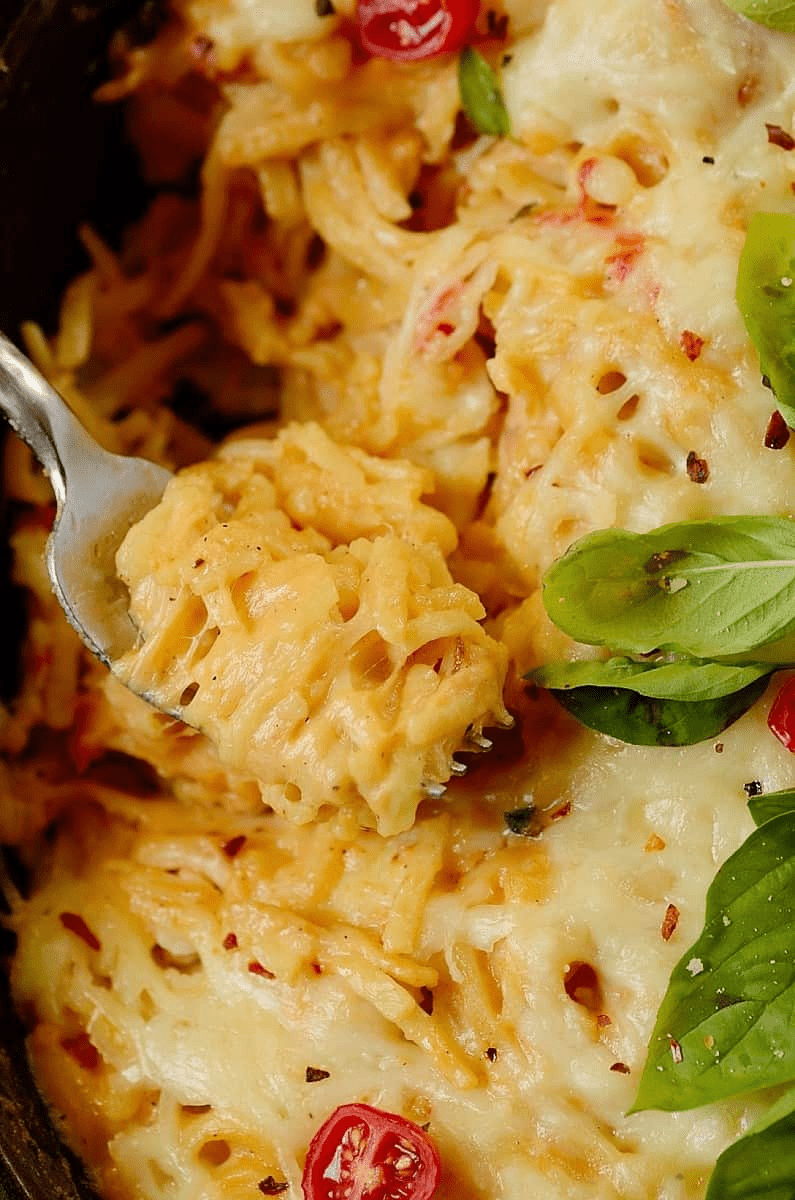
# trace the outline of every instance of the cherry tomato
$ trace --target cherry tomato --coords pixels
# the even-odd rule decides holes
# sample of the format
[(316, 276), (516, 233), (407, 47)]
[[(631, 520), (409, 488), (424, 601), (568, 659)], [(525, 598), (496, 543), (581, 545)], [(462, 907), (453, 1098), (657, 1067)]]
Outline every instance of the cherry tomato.
[(337, 1108), (315, 1135), (310, 1143), (302, 1180), (304, 1200), (430, 1200), (437, 1188), (440, 1172), (440, 1159), (434, 1144), (418, 1126), (398, 1115), (360, 1103), (353, 1103)]
[(785, 747), (791, 751), (795, 752), (795, 676), (791, 676), (784, 684), (779, 691), (771, 707), (767, 721), (768, 727)]
[(479, 6), (478, 0), (357, 0), (357, 18), (362, 44), (370, 54), (398, 61), (413, 61), (460, 49), (465, 45), (474, 26)]

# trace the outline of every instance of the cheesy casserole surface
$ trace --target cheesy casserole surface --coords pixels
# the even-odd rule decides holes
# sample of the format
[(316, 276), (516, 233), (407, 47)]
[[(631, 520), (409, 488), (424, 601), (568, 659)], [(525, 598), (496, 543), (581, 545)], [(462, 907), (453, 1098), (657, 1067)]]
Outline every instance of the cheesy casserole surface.
[(317, 6), (310, 0), (175, 0), (168, 19), (145, 46), (121, 32), (110, 49), (114, 75), (97, 100), (127, 105), (130, 133), (156, 197), (116, 252), (84, 228), (90, 268), (67, 288), (56, 334), (25, 327), (29, 353), (104, 446), (156, 459), (178, 471), (161, 504), (129, 533), (117, 560), (142, 640), (118, 673), (186, 720), (155, 711), (87, 655), (52, 598), (41, 557), (53, 511), (49, 488), (20, 442), (7, 440), (4, 479), (20, 515), (13, 534), (14, 574), (29, 603), (24, 686), (0, 722), (0, 835), (31, 872), (24, 895), (8, 883), (18, 944), (11, 977), (38, 1084), (107, 1200), (254, 1200), (262, 1192), (299, 1200), (307, 1145), (334, 1108), (357, 1100), (426, 1125), (443, 1162), (437, 1200), (700, 1200), (717, 1157), (762, 1110), (755, 1095), (683, 1113), (629, 1112), (670, 971), (702, 927), (707, 885), (751, 830), (747, 787), (795, 784), (792, 758), (765, 728), (770, 695), (717, 739), (679, 748), (632, 746), (581, 728), (524, 675), (552, 659), (590, 656), (551, 623), (539, 595), (543, 573), (581, 535), (614, 526), (636, 531), (724, 514), (791, 514), (795, 484), (792, 446), (768, 436), (774, 404), (734, 299), (739, 255), (755, 211), (794, 211), (795, 42), (709, 0), (511, 0), (479, 13), (478, 45), (498, 75), (511, 135), (482, 134), (462, 118), (456, 54), (400, 64), (361, 53), (350, 0)]

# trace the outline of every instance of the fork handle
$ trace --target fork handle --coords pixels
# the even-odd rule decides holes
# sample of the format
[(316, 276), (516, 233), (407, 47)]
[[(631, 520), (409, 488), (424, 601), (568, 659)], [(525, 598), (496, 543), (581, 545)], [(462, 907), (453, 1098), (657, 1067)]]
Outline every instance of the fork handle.
[(13, 429), (30, 447), (49, 478), (59, 507), (63, 504), (66, 492), (66, 474), (69, 460), (74, 454), (87, 455), (97, 446), (61, 397), (10, 340), (0, 332), (0, 405)]

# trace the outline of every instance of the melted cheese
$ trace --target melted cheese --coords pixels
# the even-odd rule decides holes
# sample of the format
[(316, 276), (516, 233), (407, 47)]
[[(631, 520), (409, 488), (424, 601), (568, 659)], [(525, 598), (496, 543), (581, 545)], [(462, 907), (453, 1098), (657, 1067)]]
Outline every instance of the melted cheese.
[(477, 623), (486, 614), (476, 596), (451, 580), (443, 555), (456, 544), (453, 524), (418, 499), (427, 478), (412, 464), (377, 460), (333, 444), (317, 426), (290, 427), (271, 442), (233, 442), (218, 462), (191, 467), (169, 484), (163, 499), (126, 537), (118, 554), (120, 576), (130, 589), (130, 611), (142, 643), (114, 668), (124, 682), (208, 734), (226, 765), (257, 780), (269, 805), (306, 822), (322, 808), (366, 801), (385, 836), (410, 826), (423, 793), (443, 785), (454, 771), (454, 751), (476, 747), (485, 723), (511, 724), (502, 700), (507, 654)]
[[(678, 750), (630, 747), (581, 731), (544, 696), (526, 695), (518, 677), (536, 663), (581, 652), (549, 623), (537, 590), (545, 568), (581, 533), (615, 524), (641, 530), (675, 520), (738, 512), (791, 513), (795, 481), (791, 446), (769, 451), (762, 442), (773, 403), (733, 301), (737, 261), (749, 216), (759, 209), (792, 211), (795, 157), (768, 140), (766, 123), (793, 129), (793, 41), (746, 22), (715, 0), (507, 0), (509, 58), (501, 75), (513, 138), (454, 138), (459, 101), (455, 61), (353, 63), (346, 31), (302, 5), (185, 0), (180, 24), (131, 54), (112, 94), (130, 93), (145, 170), (156, 179), (176, 143), (190, 162), (203, 153), (201, 202), (161, 195), (117, 258), (88, 234), (95, 267), (67, 293), (58, 339), (30, 341), (39, 362), (108, 445), (192, 467), (130, 540), (123, 558), (145, 636), (140, 679), (164, 681), (169, 704), (194, 682), (203, 725), (220, 745), (231, 728), (236, 754), (223, 760), (204, 735), (155, 712), (80, 656), (35, 564), (42, 528), (16, 534), (17, 571), (33, 603), (27, 688), (0, 730), (9, 761), (0, 781), (0, 832), (40, 857), (32, 895), (15, 903), (14, 995), (35, 1020), (29, 1046), (41, 1085), (108, 1195), (120, 1200), (241, 1196), (272, 1174), (296, 1200), (310, 1137), (335, 1106), (358, 1098), (428, 1124), (446, 1165), (438, 1200), (510, 1200), (539, 1193), (556, 1200), (700, 1200), (717, 1154), (748, 1127), (762, 1102), (753, 1097), (684, 1114), (629, 1113), (655, 1014), (673, 966), (698, 933), (713, 873), (750, 831), (744, 785), (792, 786), (793, 760), (765, 730), (766, 700), (713, 743)], [(281, 416), (216, 453), (161, 403), (175, 377), (198, 384), (220, 415)], [(518, 725), (439, 800), (417, 800), (422, 778), (442, 778), (468, 724), (499, 714), (505, 657), (510, 660), (505, 699)], [(384, 711), (355, 675), (352, 631), (385, 639), (401, 687), (419, 665), (421, 700)], [(466, 678), (415, 663), (409, 631), (427, 621), (431, 639), (471, 646)], [(333, 724), (330, 705), (344, 693), (349, 734), (361, 717), (364, 775)], [(195, 87), (196, 35), (210, 31), (221, 76)], [(40, 484), (18, 454), (9, 461), (12, 495), (42, 503)], [(532, 804), (541, 815), (538, 838), (509, 835), (502, 814)], [(251, 655), (224, 695), (212, 678), (213, 646), (220, 663)], [(348, 619), (378, 553), (374, 598)], [(388, 837), (360, 826), (366, 794)], [(286, 642), (269, 625), (266, 600), (282, 615)], [(275, 704), (294, 704), (284, 725), (268, 720)], [(31, 840), (58, 816), (53, 845)], [(281, 774), (260, 765), (277, 748)], [(161, 336), (163, 317), (185, 320)]]

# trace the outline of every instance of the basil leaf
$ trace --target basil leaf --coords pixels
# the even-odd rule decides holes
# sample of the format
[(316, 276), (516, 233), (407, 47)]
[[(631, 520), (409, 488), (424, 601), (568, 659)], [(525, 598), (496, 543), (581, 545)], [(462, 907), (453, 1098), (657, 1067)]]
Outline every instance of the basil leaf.
[(795, 812), (774, 818), (755, 831), (719, 871), (707, 894), (705, 926), (698, 940), (675, 967), (656, 1022), (634, 1109), (684, 1110), (755, 1089), (791, 1082), (795, 1077), (795, 957), (792, 953), (792, 926), (795, 915)]
[(632, 690), (599, 686), (584, 686), (558, 690), (550, 689), (558, 702), (581, 723), (596, 731), (634, 745), (678, 746), (689, 745), (715, 737), (745, 713), (765, 691), (766, 681), (764, 677), (731, 694), (716, 699), (692, 702), (643, 696)]
[(781, 1120), (795, 1113), (795, 1088), (790, 1088), (783, 1093), (771, 1106), (752, 1126), (748, 1132), (751, 1136), (763, 1132)]
[[(795, 216), (775, 213), (756, 213), (750, 221), (743, 250), (740, 257), (736, 290), (736, 300), (750, 337), (759, 355), (761, 370), (769, 380), (776, 398), (776, 405), (789, 426), (795, 426)], [(791, 14), (795, 14), (795, 5), (790, 5)]]
[(754, 21), (770, 28), (786, 32), (795, 32), (795, 2), (791, 0), (724, 0), (728, 7)]
[[(795, 522), (786, 518), (762, 516), (739, 516), (667, 525), (642, 535), (622, 530), (600, 530), (580, 540), (546, 572), (542, 598), (553, 623), (576, 640), (638, 654), (667, 649), (705, 658), (721, 659), (748, 652), (777, 641), (795, 629)], [(792, 646), (771, 647), (771, 660), (783, 665), (794, 653)]]
[(495, 72), (481, 54), (471, 47), (466, 47), (459, 58), (459, 89), (463, 111), (480, 133), (504, 137), (510, 133), (510, 121)]
[(795, 789), (787, 789), (773, 792), (752, 798), (748, 804), (750, 814), (756, 825), (759, 826), (776, 817), (788, 813), (795, 812)]
[(709, 1183), (705, 1200), (795, 1200), (795, 1089), (787, 1092), (749, 1133), (731, 1146), (719, 1157)]
[(552, 663), (531, 672), (528, 678), (539, 685), (552, 690), (562, 690), (584, 686), (602, 688), (629, 688), (640, 696), (694, 702), (714, 700), (739, 691), (751, 683), (770, 674), (775, 668), (769, 664), (735, 665), (693, 658), (667, 657), (653, 662), (638, 662), (626, 657), (616, 656), (604, 660)]

